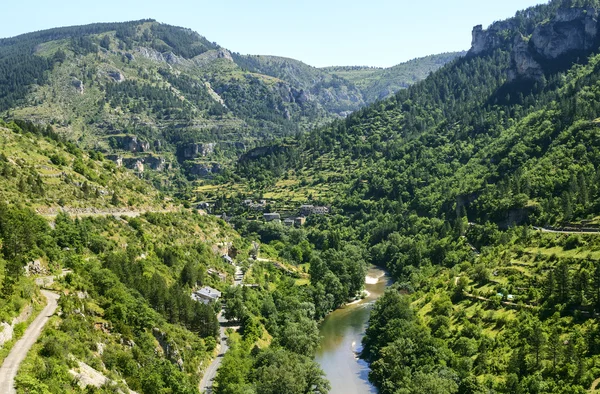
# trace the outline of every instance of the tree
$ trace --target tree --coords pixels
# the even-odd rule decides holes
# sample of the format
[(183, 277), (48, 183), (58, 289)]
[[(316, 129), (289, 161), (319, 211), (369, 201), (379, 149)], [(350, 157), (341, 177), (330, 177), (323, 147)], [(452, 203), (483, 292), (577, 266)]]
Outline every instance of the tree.
[(554, 372), (559, 361), (560, 354), (562, 347), (562, 343), (560, 339), (560, 332), (557, 326), (555, 325), (551, 328), (547, 343), (547, 350), (548, 354), (552, 361), (552, 369)]
[(251, 374), (251, 379), (255, 384), (257, 392), (263, 394), (327, 394), (330, 388), (329, 382), (325, 379), (323, 371), (309, 358), (304, 356), (289, 352), (283, 349), (268, 349), (259, 353), (254, 364), (253, 370)]
[(111, 199), (111, 203), (113, 206), (117, 206), (120, 205), (120, 201), (116, 191), (114, 192), (113, 193)]
[(531, 327), (531, 330), (528, 341), (535, 357), (535, 368), (539, 367), (540, 357), (544, 346), (547, 341), (547, 335), (545, 331), (545, 327), (539, 319), (535, 318), (533, 323)]
[(282, 346), (291, 351), (298, 354), (305, 355), (312, 358), (319, 344), (320, 338), (318, 327), (315, 321), (306, 317), (302, 317), (296, 322), (286, 321), (285, 325), (281, 328), (281, 332), (278, 336), (278, 343)]
[(111, 49), (110, 48), (110, 43), (111, 41), (109, 35), (104, 35), (101, 40), (99, 45), (107, 50)]

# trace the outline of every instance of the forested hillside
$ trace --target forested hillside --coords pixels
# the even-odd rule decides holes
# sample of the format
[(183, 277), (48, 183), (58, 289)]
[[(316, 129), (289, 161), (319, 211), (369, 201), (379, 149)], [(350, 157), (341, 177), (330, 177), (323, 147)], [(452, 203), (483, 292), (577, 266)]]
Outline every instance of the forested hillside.
[[(360, 355), (371, 364), (370, 379), (382, 394), (415, 393), (582, 393), (596, 389), (600, 376), (600, 145), (600, 3), (596, 0), (556, 0), (517, 13), (512, 19), (473, 29), (473, 46), (465, 56), (446, 54), (386, 70), (355, 68), (316, 69), (291, 59), (233, 54), (191, 31), (148, 21), (57, 29), (0, 41), (0, 105), (10, 120), (0, 124), (0, 220), (2, 297), (0, 312), (5, 323), (43, 304), (33, 278), (60, 273), (52, 288), (61, 293), (60, 309), (24, 363), (16, 383), (21, 393), (81, 392), (76, 375), (91, 368), (108, 379), (99, 392), (194, 393), (210, 359), (217, 351), (219, 303), (206, 305), (192, 301), (191, 292), (206, 284), (222, 291), (229, 347), (213, 384), (215, 394), (325, 394), (330, 388), (313, 356), (319, 343), (318, 321), (347, 302), (361, 297), (368, 265), (385, 267), (396, 282), (374, 306)], [(96, 207), (100, 212), (82, 220), (60, 213), (50, 223), (33, 210)], [(190, 209), (179, 210), (169, 195), (173, 190), (229, 222)], [(190, 178), (202, 178), (192, 191), (183, 177), (159, 175), (171, 166), (182, 167)], [(279, 213), (284, 223), (264, 221), (263, 213)], [(408, 87), (402, 82), (413, 77), (426, 79)], [(24, 323), (15, 323), (14, 336), (23, 335)], [(135, 213), (134, 217), (112, 215), (120, 209)], [(14, 342), (8, 341), (0, 352), (3, 358)], [(138, 177), (118, 166), (136, 168)], [(390, 98), (381, 99), (397, 87), (402, 88)]]
[[(233, 274), (232, 268), (221, 261), (211, 248), (229, 238), (242, 252), (244, 243), (220, 222), (212, 218), (186, 212), (167, 214), (149, 213), (137, 218), (94, 217), (74, 220), (63, 214), (58, 215), (51, 228), (46, 220), (29, 209), (3, 203), (0, 209), (0, 233), (3, 241), (2, 256), (2, 295), (0, 306), (3, 320), (9, 322), (41, 303), (34, 277), (24, 274), (23, 266), (27, 266), (30, 274), (42, 275), (42, 282), (60, 294), (60, 313), (52, 318), (40, 341), (36, 344), (21, 368), (17, 380), (18, 392), (31, 393), (81, 392), (89, 384), (93, 390), (95, 374), (109, 378), (99, 392), (114, 392), (118, 388), (147, 393), (196, 393), (200, 373), (214, 352), (218, 327), (215, 308), (193, 301), (190, 297), (191, 290), (205, 284), (223, 289), (225, 284), (207, 273), (208, 267)], [(0, 356), (3, 360), (15, 341), (3, 337)], [(15, 338), (22, 335), (26, 325), (23, 321), (14, 331)], [(53, 284), (44, 276), (59, 275)], [(81, 382), (73, 377), (74, 373), (83, 373)]]
[(446, 64), (459, 57), (464, 56), (466, 52), (452, 52), (427, 56), (422, 58), (418, 58), (387, 68), (357, 67), (327, 67), (323, 69), (329, 73), (348, 80), (352, 82), (362, 91), (365, 101), (369, 103), (390, 97), (400, 90), (407, 88), (415, 83), (424, 79), (431, 73), (436, 71)]
[[(366, 336), (363, 355), (372, 365), (371, 379), (383, 393), (484, 393), (585, 392), (599, 375), (597, 336), (597, 287), (600, 161), (598, 75), (598, 17), (600, 6), (596, 1), (555, 1), (518, 12), (514, 18), (473, 30), (473, 47), (464, 58), (456, 59), (416, 85), (318, 130), (251, 152), (241, 158), (236, 172), (222, 186), (205, 184), (199, 191), (211, 194), (216, 201), (231, 201), (226, 210), (251, 218), (254, 214), (237, 203), (245, 198), (269, 196), (272, 210), (282, 210), (304, 201), (331, 205), (334, 215), (320, 219), (331, 229), (336, 227), (340, 243), (353, 242), (370, 263), (386, 267), (398, 282), (377, 305)], [(311, 282), (318, 282), (325, 273), (312, 270)], [(555, 228), (558, 232), (543, 232), (531, 226)], [(325, 265), (334, 270), (336, 265), (325, 260)], [(326, 294), (335, 288), (325, 283)]]
[[(190, 179), (213, 177), (224, 171), (229, 163), (247, 150), (275, 138), (306, 131), (349, 114), (369, 102), (362, 89), (355, 86), (360, 77), (350, 80), (291, 59), (263, 56), (243, 56), (234, 54), (188, 29), (161, 24), (152, 19), (121, 23), (105, 23), (52, 29), (0, 40), (0, 114), (7, 119), (22, 119), (44, 125), (51, 125), (58, 134), (84, 147), (102, 152), (110, 161), (141, 173), (148, 173), (160, 183), (172, 184), (181, 173)], [(389, 91), (399, 89), (423, 78), (428, 71), (452, 58), (442, 57), (432, 66), (429, 61), (413, 63), (414, 76), (388, 76), (394, 82)], [(387, 76), (378, 76), (378, 82), (386, 83)]]

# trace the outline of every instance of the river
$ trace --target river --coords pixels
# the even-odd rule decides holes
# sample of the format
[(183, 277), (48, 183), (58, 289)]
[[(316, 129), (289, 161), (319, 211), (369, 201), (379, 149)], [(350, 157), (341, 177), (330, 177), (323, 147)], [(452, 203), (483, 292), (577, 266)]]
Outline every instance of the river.
[(367, 274), (365, 288), (369, 295), (364, 299), (345, 306), (333, 312), (327, 316), (320, 326), (321, 342), (315, 359), (321, 366), (331, 384), (330, 394), (362, 394), (377, 393), (376, 389), (368, 380), (369, 367), (366, 362), (357, 357), (362, 347), (361, 343), (374, 302), (384, 293), (386, 287), (390, 284), (390, 280), (385, 271), (371, 266)]

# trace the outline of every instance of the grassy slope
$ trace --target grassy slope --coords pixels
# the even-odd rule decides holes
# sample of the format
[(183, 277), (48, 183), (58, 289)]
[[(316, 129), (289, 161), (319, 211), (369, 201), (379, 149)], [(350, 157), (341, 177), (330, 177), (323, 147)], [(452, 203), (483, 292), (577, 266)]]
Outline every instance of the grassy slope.
[[(116, 167), (112, 162), (105, 160), (91, 159), (88, 154), (74, 147), (70, 148), (64, 144), (51, 139), (32, 134), (17, 133), (5, 127), (0, 127), (0, 140), (3, 156), (1, 164), (3, 171), (0, 180), (0, 192), (4, 201), (26, 205), (45, 213), (48, 208), (59, 209), (59, 202), (66, 208), (130, 209), (135, 210), (162, 209), (167, 206), (158, 193), (151, 185), (140, 179), (131, 171)], [(84, 164), (86, 176), (75, 171), (74, 165), (77, 161)], [(112, 205), (112, 195), (116, 191), (120, 201), (118, 206)], [(41, 185), (42, 192), (32, 188), (32, 181)], [(52, 158), (58, 158), (57, 164), (52, 162)]]

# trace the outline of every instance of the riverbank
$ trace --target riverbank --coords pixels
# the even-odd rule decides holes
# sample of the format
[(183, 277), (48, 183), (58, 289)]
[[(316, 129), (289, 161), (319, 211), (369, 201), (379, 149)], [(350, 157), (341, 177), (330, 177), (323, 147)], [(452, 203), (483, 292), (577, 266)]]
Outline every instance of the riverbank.
[(368, 382), (369, 365), (357, 356), (362, 348), (362, 342), (374, 302), (384, 293), (391, 280), (385, 271), (376, 267), (371, 267), (368, 271), (365, 282), (366, 297), (347, 304), (328, 315), (320, 325), (321, 344), (315, 359), (321, 366), (331, 384), (330, 394), (362, 394), (377, 393), (376, 389)]

